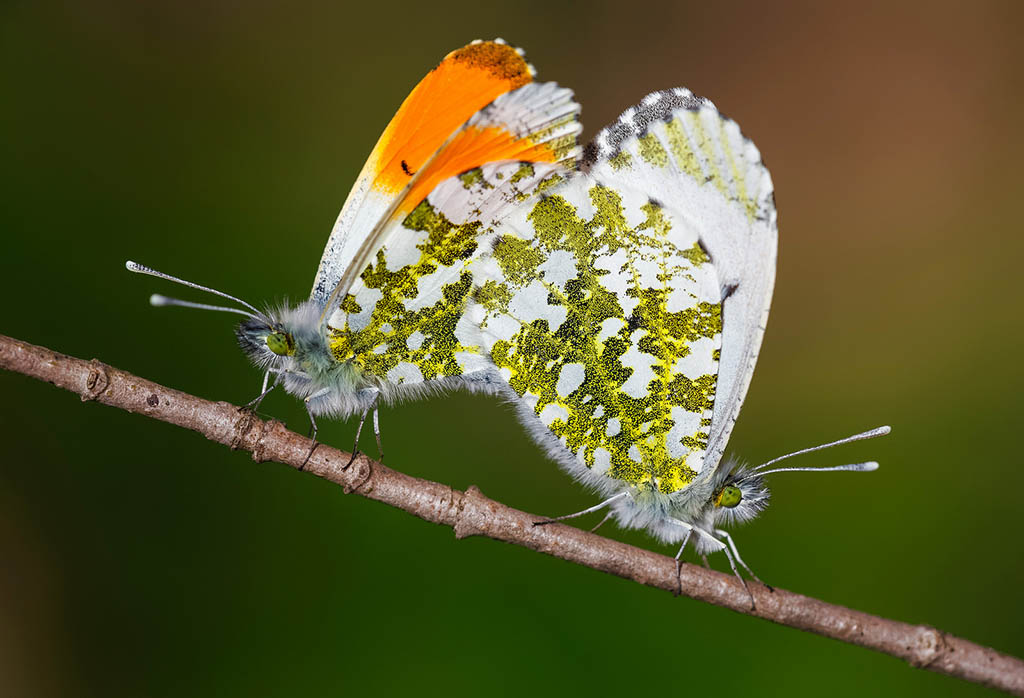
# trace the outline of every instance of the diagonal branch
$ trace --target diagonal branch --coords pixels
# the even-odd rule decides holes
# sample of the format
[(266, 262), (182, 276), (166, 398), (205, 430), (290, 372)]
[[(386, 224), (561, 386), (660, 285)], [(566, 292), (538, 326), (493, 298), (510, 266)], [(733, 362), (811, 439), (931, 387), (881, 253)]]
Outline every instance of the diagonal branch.
[[(80, 395), (83, 401), (95, 401), (190, 429), (229, 447), (249, 451), (256, 462), (271, 460), (305, 471), (344, 487), (345, 493), (355, 493), (399, 508), (431, 522), (453, 527), (457, 538), (485, 536), (531, 549), (667, 591), (678, 590), (674, 559), (564, 525), (532, 526), (539, 518), (487, 498), (474, 486), (463, 492), (445, 485), (405, 475), (361, 456), (347, 469), (351, 455), (322, 444), (302, 467), (311, 446), (310, 440), (286, 429), (279, 421), (265, 421), (228, 403), (209, 401), (162, 386), (96, 361), (85, 361), (0, 335), (0, 367), (45, 381)], [(895, 656), (916, 666), (1024, 696), (1024, 661), (929, 627), (889, 620), (783, 590), (750, 584), (757, 608), (750, 609), (750, 598), (734, 577), (693, 565), (683, 563), (680, 582), (685, 596)]]

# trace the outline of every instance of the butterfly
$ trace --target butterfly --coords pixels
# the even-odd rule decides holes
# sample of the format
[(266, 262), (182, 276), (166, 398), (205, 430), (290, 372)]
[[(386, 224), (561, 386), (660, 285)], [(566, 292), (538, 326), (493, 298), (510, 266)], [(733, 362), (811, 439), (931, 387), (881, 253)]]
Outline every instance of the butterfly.
[[(577, 144), (579, 107), (570, 90), (534, 80), (535, 70), (517, 49), (500, 40), (474, 42), (447, 55), (409, 94), (377, 142), (344, 204), (325, 247), (309, 299), (299, 305), (263, 310), (227, 294), (128, 261), (127, 268), (218, 295), (242, 305), (246, 310), (201, 304), (155, 295), (150, 303), (228, 311), (248, 317), (235, 331), (241, 347), (265, 375), (260, 396), (249, 405), (253, 408), (276, 385), (303, 399), (316, 436), (316, 416), (344, 417), (367, 414), (379, 406), (459, 386), (485, 390), (491, 378), (489, 361), (471, 340), (466, 309), (472, 288), (471, 264), (487, 220), (495, 220), (554, 178), (575, 169), (582, 150)], [(465, 220), (455, 223), (437, 212), (440, 206), (462, 209)], [(473, 188), (485, 175), (497, 183)]]
[(722, 456), (750, 383), (767, 319), (775, 275), (777, 220), (772, 181), (755, 145), (709, 101), (679, 88), (650, 94), (598, 134), (581, 161), (580, 174), (543, 192), (506, 215), (476, 267), (477, 303), (469, 309), (482, 346), (507, 385), (526, 429), (568, 473), (604, 497), (596, 506), (549, 521), (559, 521), (604, 509), (624, 527), (645, 529), (661, 541), (678, 544), (677, 564), (689, 540), (700, 554), (723, 550), (739, 580), (738, 563), (756, 580), (724, 526), (753, 519), (766, 507), (770, 496), (764, 477), (783, 470), (870, 471), (879, 466), (874, 462), (819, 468), (772, 468), (785, 458), (888, 433), (887, 426), (793, 453), (751, 469)]
[(296, 306), (262, 311), (232, 296), (129, 262), (128, 268), (226, 297), (245, 310), (153, 296), (152, 303), (223, 310), (247, 316), (235, 332), (244, 351), (265, 372), (261, 397), (278, 384), (304, 401), (315, 432), (316, 416), (345, 417), (373, 413), (377, 436), (377, 407), (454, 388), (501, 395), (513, 402), (527, 431), (565, 471), (603, 496), (596, 506), (542, 524), (606, 509), (624, 527), (645, 529), (662, 542), (679, 544), (677, 563), (690, 539), (700, 555), (722, 550), (740, 581), (737, 563), (756, 579), (723, 526), (752, 519), (770, 500), (764, 476), (790, 470), (876, 470), (874, 462), (819, 468), (772, 468), (785, 458), (887, 433), (883, 427), (777, 458), (753, 469), (722, 457), (749, 386), (763, 335), (773, 289), (778, 235), (773, 183), (756, 146), (709, 101), (681, 88), (652, 93), (601, 132), (585, 150), (579, 147), (579, 107), (569, 89), (538, 82), (522, 51), (497, 40), (473, 43), (451, 53), (412, 90), (373, 149), (338, 217), (327, 244), (308, 300)]

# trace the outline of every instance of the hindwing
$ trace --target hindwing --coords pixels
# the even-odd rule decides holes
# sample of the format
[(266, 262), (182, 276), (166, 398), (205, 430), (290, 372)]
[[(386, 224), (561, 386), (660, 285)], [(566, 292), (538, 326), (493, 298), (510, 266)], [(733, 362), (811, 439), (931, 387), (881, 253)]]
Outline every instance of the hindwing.
[(750, 384), (768, 316), (775, 276), (778, 230), (772, 181), (755, 144), (741, 133), (737, 124), (719, 113), (712, 103), (681, 88), (649, 94), (640, 104), (624, 112), (616, 122), (601, 131), (586, 151), (584, 168), (603, 181), (625, 183), (641, 189), (680, 213), (695, 229), (717, 270), (723, 298), (723, 332), (717, 394), (706, 460), (714, 467), (720, 460)]
[(562, 464), (582, 479), (600, 484), (600, 477), (674, 493), (689, 484), (702, 469), (714, 402), (721, 329), (720, 287), (714, 267), (699, 241), (696, 229), (681, 215), (636, 189), (606, 184), (598, 178), (580, 175), (552, 189), (504, 219), (489, 251), (478, 262), (474, 317), (483, 348), (517, 398), (528, 427)]

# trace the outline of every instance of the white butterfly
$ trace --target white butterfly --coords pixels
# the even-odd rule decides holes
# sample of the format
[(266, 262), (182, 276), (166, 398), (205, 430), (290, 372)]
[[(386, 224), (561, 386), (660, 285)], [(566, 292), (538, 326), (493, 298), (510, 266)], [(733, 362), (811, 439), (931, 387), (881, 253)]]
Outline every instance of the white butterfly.
[[(265, 371), (261, 395), (249, 405), (254, 407), (277, 384), (303, 399), (316, 433), (316, 415), (345, 417), (372, 411), (377, 434), (377, 406), (459, 385), (487, 387), (490, 363), (477, 345), (470, 343), (465, 309), (472, 290), (470, 265), (488, 222), (529, 196), (534, 189), (562, 172), (575, 169), (581, 150), (577, 144), (579, 106), (570, 91), (551, 83), (533, 83), (534, 70), (520, 51), (500, 40), (478, 41), (451, 53), (412, 90), (378, 141), (344, 205), (325, 248), (309, 300), (296, 306), (262, 311), (230, 295), (129, 262), (128, 270), (156, 276), (233, 300), (247, 309), (223, 308), (157, 296), (150, 298), (153, 305), (174, 305), (236, 312), (247, 317), (237, 330), (238, 341), (254, 363)], [(433, 204), (455, 198), (473, 215), (473, 219), (458, 227), (438, 216)], [(495, 184), (472, 188), (484, 165)]]
[[(677, 89), (652, 94), (599, 134), (586, 155), (583, 172), (508, 214), (477, 266), (478, 302), (472, 313), (484, 347), (513, 395), (526, 430), (571, 474), (606, 498), (599, 504), (559, 520), (606, 508), (625, 527), (644, 528), (662, 541), (680, 543), (677, 561), (691, 536), (699, 553), (724, 550), (733, 568), (744, 564), (724, 524), (752, 519), (767, 505), (769, 495), (763, 476), (782, 470), (874, 470), (875, 462), (824, 468), (769, 468), (781, 458), (751, 470), (721, 457), (749, 386), (768, 315), (775, 271), (777, 229), (772, 182), (756, 147), (708, 101)], [(887, 426), (799, 453), (887, 433)]]

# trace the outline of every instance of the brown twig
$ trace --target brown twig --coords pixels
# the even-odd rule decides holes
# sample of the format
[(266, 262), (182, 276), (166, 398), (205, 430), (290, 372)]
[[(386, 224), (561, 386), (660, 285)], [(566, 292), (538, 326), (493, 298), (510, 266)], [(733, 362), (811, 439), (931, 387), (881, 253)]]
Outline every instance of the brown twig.
[[(265, 421), (228, 403), (209, 401), (162, 386), (96, 361), (85, 361), (0, 335), (0, 367), (40, 379), (79, 394), (83, 401), (95, 401), (197, 431), (213, 441), (250, 452), (257, 462), (272, 460), (315, 475), (342, 486), (347, 491), (397, 507), (430, 522), (451, 526), (458, 538), (485, 536), (525, 547), (670, 592), (678, 591), (674, 559), (565, 525), (533, 526), (539, 518), (487, 498), (474, 486), (463, 492), (444, 485), (406, 475), (361, 456), (346, 470), (351, 455), (323, 445), (306, 461), (311, 442), (275, 421)], [(749, 597), (734, 577), (686, 563), (680, 568), (683, 595), (901, 658), (916, 666), (1024, 696), (1024, 661), (929, 627), (885, 619), (776, 588), (773, 592), (758, 584), (750, 584), (757, 608), (752, 610)]]

